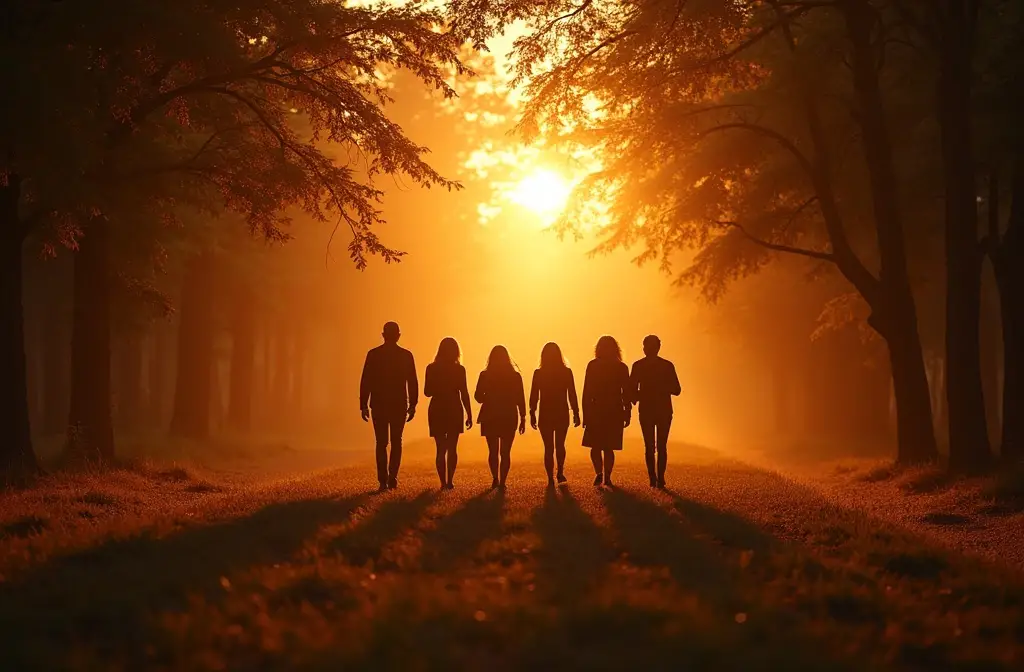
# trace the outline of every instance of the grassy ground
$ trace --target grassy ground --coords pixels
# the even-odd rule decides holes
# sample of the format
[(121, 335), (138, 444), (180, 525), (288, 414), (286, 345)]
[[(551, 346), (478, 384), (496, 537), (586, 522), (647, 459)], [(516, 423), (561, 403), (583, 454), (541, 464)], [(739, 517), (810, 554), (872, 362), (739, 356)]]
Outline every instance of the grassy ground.
[(1024, 662), (1024, 583), (1016, 572), (961, 554), (836, 502), (779, 475), (722, 459), (705, 450), (676, 447), (667, 492), (648, 489), (636, 445), (625, 450), (616, 489), (595, 489), (583, 451), (570, 449), (569, 486), (547, 489), (533, 442), (517, 443), (510, 487), (492, 493), (477, 439), (465, 445), (455, 491), (439, 493), (428, 447), (410, 446), (399, 490), (377, 496), (369, 455), (334, 468), (283, 478), (222, 478), (218, 471), (154, 468), (54, 477), (37, 488), (0, 497), (0, 643), (5, 669), (435, 669), (740, 670), (1020, 669)]

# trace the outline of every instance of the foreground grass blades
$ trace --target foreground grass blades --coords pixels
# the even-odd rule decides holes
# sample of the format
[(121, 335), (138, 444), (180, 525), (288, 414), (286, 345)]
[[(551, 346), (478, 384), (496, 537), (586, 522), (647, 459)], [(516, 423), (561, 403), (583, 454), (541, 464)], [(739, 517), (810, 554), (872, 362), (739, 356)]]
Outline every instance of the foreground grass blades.
[(280, 482), (225, 490), (188, 488), (192, 481), (159, 481), (160, 490), (128, 513), (102, 513), (126, 503), (95, 485), (65, 501), (99, 516), (81, 529), (35, 511), (5, 539), (5, 580), (0, 586), (0, 638), (6, 669), (41, 668), (512, 670), (523, 669), (787, 669), (1020, 669), (1024, 644), (1024, 585), (1017, 574), (964, 556), (832, 503), (782, 477), (731, 462), (715, 461), (674, 465), (668, 492), (650, 491), (637, 459), (623, 459), (616, 489), (594, 489), (579, 464), (568, 486), (547, 489), (540, 464), (516, 464), (507, 491), (490, 491), (485, 466), (467, 455), (451, 492), (437, 492), (429, 459), (411, 456), (399, 490), (376, 496), (363, 470), (348, 468)]

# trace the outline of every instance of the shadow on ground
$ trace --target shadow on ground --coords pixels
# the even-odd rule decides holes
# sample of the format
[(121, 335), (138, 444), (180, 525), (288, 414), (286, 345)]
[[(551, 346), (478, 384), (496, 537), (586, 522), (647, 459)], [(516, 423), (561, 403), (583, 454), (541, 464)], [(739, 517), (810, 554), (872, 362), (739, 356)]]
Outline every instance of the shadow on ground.
[(339, 499), (318, 499), (271, 504), (248, 516), (193, 528), (160, 538), (146, 534), (108, 542), (88, 550), (57, 558), (14, 583), (5, 583), (0, 590), (0, 641), (6, 670), (33, 667), (52, 656), (54, 670), (70, 645), (83, 641), (98, 649), (142, 656), (148, 615), (153, 611), (183, 609), (187, 594), (212, 594), (223, 590), (220, 578), (245, 568), (284, 561), (300, 550), (321, 526), (345, 522), (366, 500), (365, 494)]

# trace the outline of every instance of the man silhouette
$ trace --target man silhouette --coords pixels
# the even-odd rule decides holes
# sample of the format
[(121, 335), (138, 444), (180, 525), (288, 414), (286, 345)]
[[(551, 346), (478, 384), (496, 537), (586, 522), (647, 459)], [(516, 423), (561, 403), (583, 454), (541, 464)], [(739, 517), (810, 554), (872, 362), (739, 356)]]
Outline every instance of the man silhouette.
[[(405, 423), (414, 418), (418, 396), (418, 384), (414, 360), (411, 352), (397, 345), (401, 334), (397, 323), (389, 322), (384, 325), (382, 334), (384, 343), (368, 352), (363, 369), (360, 384), (360, 407), (362, 419), (367, 422), (371, 416), (376, 440), (376, 459), (378, 479), (381, 491), (396, 488), (402, 453), (402, 439)], [(391, 449), (390, 460), (386, 451), (390, 440)]]
[(643, 342), (643, 349), (646, 356), (633, 364), (630, 377), (633, 402), (639, 406), (638, 413), (645, 444), (645, 456), (651, 487), (664, 488), (667, 463), (667, 440), (672, 421), (673, 409), (671, 397), (681, 394), (681, 387), (673, 364), (659, 356), (661, 341), (656, 335), (648, 335)]

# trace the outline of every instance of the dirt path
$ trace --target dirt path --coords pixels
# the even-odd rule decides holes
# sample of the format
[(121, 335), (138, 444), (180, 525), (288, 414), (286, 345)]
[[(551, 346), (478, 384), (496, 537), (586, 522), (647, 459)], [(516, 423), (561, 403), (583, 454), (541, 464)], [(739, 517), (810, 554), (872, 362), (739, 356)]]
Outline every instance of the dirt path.
[[(156, 490), (84, 524), (62, 526), (59, 515), (27, 535), (9, 531), (1, 544), (7, 577), (0, 587), (0, 641), (8, 669), (352, 669), (397, 670), (642, 669), (813, 670), (870, 669), (1019, 669), (1022, 659), (1024, 585), (1017, 574), (971, 559), (841, 506), (809, 488), (765, 471), (697, 452), (678, 459), (669, 491), (652, 491), (634, 454), (621, 461), (616, 489), (594, 489), (586, 465), (574, 454), (568, 487), (548, 489), (537, 461), (516, 465), (508, 491), (493, 492), (479, 455), (466, 451), (453, 492), (438, 492), (429, 458), (412, 450), (398, 491), (371, 495), (366, 470), (349, 467), (276, 481), (195, 488), (193, 480), (161, 481)], [(68, 492), (64, 517), (88, 505)]]

